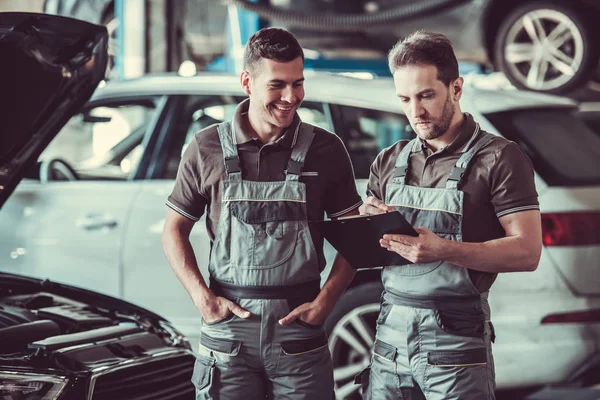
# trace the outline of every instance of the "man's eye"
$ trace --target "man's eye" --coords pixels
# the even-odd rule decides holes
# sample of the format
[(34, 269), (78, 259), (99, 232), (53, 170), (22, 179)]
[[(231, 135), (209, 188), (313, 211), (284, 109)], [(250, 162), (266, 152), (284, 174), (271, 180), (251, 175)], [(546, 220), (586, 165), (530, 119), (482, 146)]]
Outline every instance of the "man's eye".
[(297, 87), (302, 87), (303, 85), (303, 83), (298, 83), (294, 84), (294, 87), (299, 88)]
[(410, 100), (406, 98), (402, 98), (400, 99), (402, 103), (406, 103)]

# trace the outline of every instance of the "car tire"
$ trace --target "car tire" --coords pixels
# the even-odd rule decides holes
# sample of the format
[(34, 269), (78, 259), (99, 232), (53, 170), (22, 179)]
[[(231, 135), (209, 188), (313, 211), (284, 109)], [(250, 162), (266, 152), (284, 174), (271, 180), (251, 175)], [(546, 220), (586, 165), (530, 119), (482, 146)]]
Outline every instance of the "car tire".
[(536, 1), (522, 5), (506, 16), (500, 25), (494, 44), (494, 57), (497, 70), (503, 71), (510, 82), (520, 89), (556, 94), (566, 94), (585, 84), (597, 66), (598, 58), (597, 48), (593, 41), (593, 31), (589, 22), (583, 17), (582, 12), (570, 7), (550, 1)]
[(336, 394), (336, 398), (349, 400), (360, 399), (359, 385), (354, 385), (354, 376), (359, 374), (370, 363), (371, 351), (375, 336), (376, 322), (380, 306), (380, 300), (383, 289), (381, 282), (375, 281), (359, 285), (348, 290), (341, 297), (325, 324), (325, 329), (329, 338), (329, 347), (331, 352), (333, 364)]

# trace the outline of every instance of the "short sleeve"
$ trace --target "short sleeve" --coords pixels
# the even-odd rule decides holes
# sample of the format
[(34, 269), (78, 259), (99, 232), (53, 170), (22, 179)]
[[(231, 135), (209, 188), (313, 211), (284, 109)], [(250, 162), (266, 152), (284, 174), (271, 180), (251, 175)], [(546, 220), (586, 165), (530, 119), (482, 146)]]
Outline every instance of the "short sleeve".
[(333, 136), (334, 139), (331, 146), (331, 150), (327, 154), (331, 156), (327, 175), (326, 190), (325, 210), (329, 218), (337, 218), (360, 207), (362, 200), (356, 189), (355, 177), (351, 161), (346, 149), (343, 143), (339, 137)]
[(395, 165), (397, 158), (402, 150), (410, 141), (403, 140), (398, 142), (395, 144), (382, 150), (376, 157), (370, 168), (369, 181), (368, 179), (367, 189), (373, 192), (378, 199), (385, 199), (386, 194), (385, 189), (386, 185), (391, 179), (393, 175)]
[(378, 199), (382, 199), (384, 192), (381, 187), (380, 177), (380, 173), (383, 155), (383, 150), (377, 156), (373, 163), (371, 164), (369, 177), (367, 185), (367, 191), (372, 191)]
[(515, 142), (508, 142), (506, 146), (498, 150), (495, 162), (491, 169), (491, 179), (490, 184), (491, 202), (498, 218), (516, 212), (530, 210), (539, 210), (538, 194), (535, 187), (534, 172), (531, 161), (520, 147)]
[(200, 165), (198, 146), (195, 137), (190, 143), (184, 153), (178, 169), (178, 171), (173, 190), (167, 200), (166, 205), (182, 215), (194, 221), (198, 221), (204, 212), (208, 200), (202, 195), (200, 189), (201, 185), (199, 164)]

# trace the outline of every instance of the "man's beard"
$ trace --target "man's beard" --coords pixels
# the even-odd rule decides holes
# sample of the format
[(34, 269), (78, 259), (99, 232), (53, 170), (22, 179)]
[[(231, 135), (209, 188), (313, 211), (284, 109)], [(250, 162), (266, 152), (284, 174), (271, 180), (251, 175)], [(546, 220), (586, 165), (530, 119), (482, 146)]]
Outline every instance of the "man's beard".
[(455, 110), (451, 102), (450, 97), (450, 93), (448, 93), (446, 100), (444, 104), (443, 112), (438, 122), (431, 121), (431, 131), (427, 133), (423, 133), (423, 135), (418, 135), (424, 140), (433, 140), (438, 138), (448, 131), (455, 113)]

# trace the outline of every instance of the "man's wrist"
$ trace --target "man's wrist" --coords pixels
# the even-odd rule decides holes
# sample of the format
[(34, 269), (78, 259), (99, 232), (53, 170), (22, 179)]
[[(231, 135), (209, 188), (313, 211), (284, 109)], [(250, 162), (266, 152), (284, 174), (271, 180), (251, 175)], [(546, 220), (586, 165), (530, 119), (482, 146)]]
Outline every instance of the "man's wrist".
[(198, 290), (197, 294), (193, 298), (194, 302), (197, 308), (204, 309), (208, 305), (214, 302), (217, 296), (207, 287)]
[(337, 301), (337, 297), (333, 291), (326, 287), (323, 287), (314, 302), (316, 303), (317, 307), (319, 307), (319, 311), (326, 310), (328, 314), (332, 311), (333, 307)]

